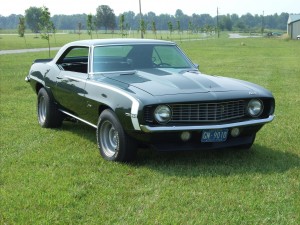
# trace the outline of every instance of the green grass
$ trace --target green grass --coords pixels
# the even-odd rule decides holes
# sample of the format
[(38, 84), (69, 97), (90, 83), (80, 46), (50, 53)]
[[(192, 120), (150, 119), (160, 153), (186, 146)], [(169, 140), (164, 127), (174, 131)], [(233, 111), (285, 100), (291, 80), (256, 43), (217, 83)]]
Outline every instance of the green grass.
[(300, 120), (298, 115), (300, 110), (300, 91), (299, 42), (269, 39), (242, 39), (238, 40), (221, 39), (178, 43), (183, 49), (200, 68), (203, 73), (214, 74), (243, 79), (257, 83), (271, 90), (276, 98), (276, 119), (261, 130), (251, 151), (247, 152), (231, 150), (170, 153), (158, 153), (145, 149), (140, 149), (136, 163), (129, 164), (112, 163), (104, 161), (98, 152), (94, 129), (80, 123), (76, 124), (65, 122), (61, 129), (43, 129), (38, 126), (35, 109), (36, 96), (24, 79), (28, 72), (32, 61), (37, 58), (47, 57), (47, 52), (9, 55), (0, 55), (0, 155), (0, 224), (300, 224), (300, 198)]

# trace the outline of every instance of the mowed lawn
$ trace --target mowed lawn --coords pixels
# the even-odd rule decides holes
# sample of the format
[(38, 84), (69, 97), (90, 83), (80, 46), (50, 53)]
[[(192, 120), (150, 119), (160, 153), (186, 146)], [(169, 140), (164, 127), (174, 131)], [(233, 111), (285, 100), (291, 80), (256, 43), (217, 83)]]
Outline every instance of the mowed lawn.
[(252, 224), (300, 224), (300, 62), (299, 58), (300, 41), (288, 41), (280, 39), (229, 39), (223, 38), (200, 41), (185, 41), (178, 44), (194, 62), (200, 65), (200, 69), (203, 73), (214, 74), (247, 80), (263, 86), (272, 91), (276, 99), (276, 119), (271, 123), (266, 125), (258, 134), (255, 143), (250, 151), (226, 150), (166, 153), (159, 153), (146, 149), (140, 149), (137, 161), (131, 164), (114, 163), (105, 161), (101, 158), (97, 148), (95, 130), (81, 123), (64, 122), (62, 129), (43, 129), (37, 124), (36, 109), (36, 96), (24, 79), (34, 58), (48, 58), (48, 52), (22, 54), (0, 55), (0, 198), (0, 224)]

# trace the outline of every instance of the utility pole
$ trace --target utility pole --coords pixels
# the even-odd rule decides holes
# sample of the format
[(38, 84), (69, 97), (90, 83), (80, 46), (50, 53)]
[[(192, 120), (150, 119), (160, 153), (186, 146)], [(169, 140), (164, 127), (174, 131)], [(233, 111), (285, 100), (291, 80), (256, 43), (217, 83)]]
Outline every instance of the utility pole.
[(218, 10), (218, 6), (217, 9), (217, 27), (218, 37), (219, 39), (219, 21), (218, 14), (219, 16)]
[(141, 0), (139, 0), (139, 4), (140, 18), (140, 28), (141, 36), (142, 40), (144, 37), (143, 36), (142, 23), (142, 18), (141, 5)]

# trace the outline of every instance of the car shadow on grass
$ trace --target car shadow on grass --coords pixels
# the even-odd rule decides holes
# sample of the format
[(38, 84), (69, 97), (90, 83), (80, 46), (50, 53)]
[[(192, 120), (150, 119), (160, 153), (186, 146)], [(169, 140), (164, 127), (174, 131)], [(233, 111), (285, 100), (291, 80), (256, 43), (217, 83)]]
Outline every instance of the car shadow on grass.
[[(127, 166), (142, 167), (146, 167), (171, 176), (186, 176), (190, 177), (201, 176), (230, 176), (236, 174), (241, 174), (258, 173), (262, 174), (283, 173), (291, 169), (300, 169), (300, 157), (292, 152), (285, 151), (274, 148), (274, 149), (258, 144), (254, 144), (250, 150), (227, 149), (211, 150), (186, 151), (166, 152), (157, 152), (148, 148), (142, 148), (138, 150), (138, 154), (136, 160)], [(65, 122), (61, 129), (65, 132), (70, 132), (86, 139), (90, 142), (95, 144), (95, 151), (98, 151), (96, 141), (95, 129), (80, 123), (75, 123)]]
[(64, 121), (63, 126), (60, 128), (65, 132), (69, 132), (76, 135), (84, 138), (91, 142), (97, 143), (96, 142), (96, 129), (90, 126), (88, 126), (80, 122), (76, 122)]
[(272, 149), (255, 143), (250, 150), (225, 149), (217, 150), (207, 150), (178, 152), (154, 152), (147, 149), (140, 151), (137, 159), (135, 163), (138, 166), (147, 167), (171, 176), (185, 176), (189, 177), (202, 176), (229, 176), (237, 174), (248, 174), (255, 173), (262, 174), (283, 173), (291, 169), (300, 169), (300, 157), (294, 153), (281, 151), (276, 149)]

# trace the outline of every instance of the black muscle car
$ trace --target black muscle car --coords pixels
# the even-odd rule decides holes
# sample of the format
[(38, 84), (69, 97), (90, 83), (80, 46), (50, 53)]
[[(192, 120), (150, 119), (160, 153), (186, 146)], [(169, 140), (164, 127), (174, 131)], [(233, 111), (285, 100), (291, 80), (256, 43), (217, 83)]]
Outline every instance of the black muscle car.
[(102, 40), (87, 40), (72, 42), (62, 47), (53, 59), (36, 59), (32, 65), (29, 74), (25, 79), (37, 94), (37, 109), (38, 121), (41, 126), (47, 128), (52, 128), (61, 126), (64, 119), (70, 118), (81, 121), (95, 128), (98, 146), (101, 154), (106, 160), (117, 161), (128, 161), (133, 160), (139, 144), (146, 144), (158, 150), (184, 150), (221, 148), (234, 147), (247, 149), (251, 147), (255, 139), (256, 134), (264, 124), (273, 120), (274, 116), (275, 102), (271, 92), (257, 85), (244, 81), (216, 76), (211, 76), (200, 73), (197, 67), (179, 48), (175, 43), (167, 41), (139, 39), (104, 39)]

